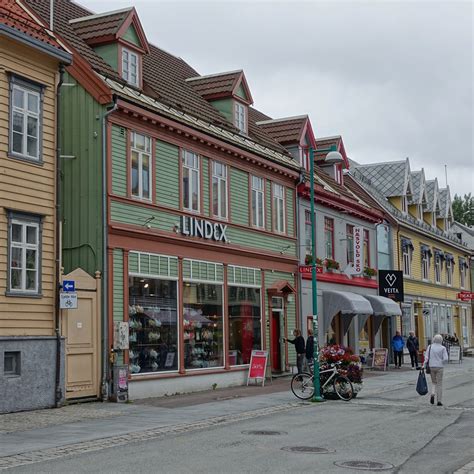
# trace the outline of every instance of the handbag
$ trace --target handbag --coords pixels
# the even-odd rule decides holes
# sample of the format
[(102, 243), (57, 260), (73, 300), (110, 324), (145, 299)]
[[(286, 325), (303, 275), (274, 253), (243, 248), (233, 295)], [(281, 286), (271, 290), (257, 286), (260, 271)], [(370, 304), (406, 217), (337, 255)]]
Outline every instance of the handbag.
[(430, 374), (431, 372), (431, 370), (429, 364), (430, 353), (431, 349), (431, 344), (429, 347), (428, 353), (428, 357), (425, 366), (425, 370), (426, 374)]
[(428, 387), (424, 371), (422, 368), (419, 372), (418, 376), (418, 380), (416, 386), (416, 390), (418, 394), (422, 396), (427, 394), (428, 392)]

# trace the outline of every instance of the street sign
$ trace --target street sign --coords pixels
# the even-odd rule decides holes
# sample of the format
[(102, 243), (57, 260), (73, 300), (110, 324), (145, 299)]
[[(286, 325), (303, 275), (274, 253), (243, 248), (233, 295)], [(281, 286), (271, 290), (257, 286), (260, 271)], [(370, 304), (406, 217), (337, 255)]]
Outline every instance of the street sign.
[(262, 386), (264, 386), (265, 380), (266, 367), (267, 365), (268, 351), (252, 350), (250, 363), (248, 376), (247, 381), (247, 385), (248, 387), (249, 380), (253, 378), (258, 382), (258, 378), (262, 380)]
[(470, 301), (474, 299), (474, 294), (473, 292), (463, 291), (458, 293), (457, 294), (457, 299), (459, 299), (464, 302), (466, 302)]
[(75, 292), (75, 281), (73, 280), (63, 280), (62, 285), (62, 291), (65, 292)]
[(389, 298), (397, 302), (403, 302), (404, 298), (403, 271), (387, 270), (378, 270), (378, 279), (379, 295)]
[[(310, 265), (299, 265), (298, 269), (299, 273), (304, 274), (311, 274), (312, 272), (312, 266)], [(319, 266), (316, 266), (316, 273), (319, 274), (323, 273), (323, 267)]]
[(77, 293), (60, 292), (60, 309), (77, 309), (78, 304)]

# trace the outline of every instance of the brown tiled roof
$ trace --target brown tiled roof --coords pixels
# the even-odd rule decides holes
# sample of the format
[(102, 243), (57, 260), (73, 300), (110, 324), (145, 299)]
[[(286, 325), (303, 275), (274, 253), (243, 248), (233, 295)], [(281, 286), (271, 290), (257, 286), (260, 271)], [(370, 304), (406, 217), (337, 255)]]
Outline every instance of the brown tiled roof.
[(357, 201), (357, 200), (350, 191), (346, 189), (345, 182), (344, 178), (344, 185), (341, 185), (336, 182), (336, 180), (326, 173), (320, 166), (316, 165), (315, 168), (315, 173), (320, 176), (322, 180), (323, 180), (333, 189), (339, 194), (344, 197), (349, 199)]
[[(143, 88), (148, 95), (159, 98), (160, 102), (212, 124), (235, 133), (240, 133), (225, 117), (197, 92), (187, 79), (199, 76), (198, 72), (183, 60), (155, 46), (150, 45), (150, 53), (143, 56)], [(96, 71), (121, 83), (125, 83), (118, 75), (77, 33), (69, 20), (91, 15), (92, 13), (71, 0), (55, 0), (55, 28), (59, 35), (71, 45), (91, 66)], [(285, 155), (290, 156), (286, 149), (273, 139), (256, 125), (254, 119), (261, 116), (255, 109), (249, 108), (249, 114), (248, 135), (251, 140)], [(44, 19), (49, 18), (49, 6), (50, 0), (25, 0)]]
[(104, 15), (89, 17), (91, 16), (86, 16), (83, 20), (70, 22), (71, 26), (80, 37), (87, 42), (93, 39), (116, 34), (123, 23), (133, 9), (132, 7), (128, 9), (119, 11), (115, 13), (113, 12), (109, 15)]
[(242, 70), (208, 76), (200, 76), (189, 78), (187, 80), (194, 90), (199, 93), (202, 97), (206, 97), (217, 94), (232, 93), (237, 82), (242, 74)]
[(286, 144), (294, 142), (299, 142), (301, 134), (308, 118), (307, 116), (297, 117), (284, 119), (268, 120), (257, 122), (257, 125), (275, 140), (282, 144)]
[(60, 45), (53, 36), (26, 11), (14, 0), (2, 0), (0, 4), (0, 24), (10, 27), (50, 46), (62, 49)]
[(320, 139), (316, 139), (316, 143), (315, 158), (316, 163), (321, 163), (325, 161), (326, 155), (330, 152), (326, 151), (318, 151), (318, 149), (327, 149), (333, 147), (334, 145), (337, 151), (342, 138), (339, 135), (334, 137), (329, 137)]

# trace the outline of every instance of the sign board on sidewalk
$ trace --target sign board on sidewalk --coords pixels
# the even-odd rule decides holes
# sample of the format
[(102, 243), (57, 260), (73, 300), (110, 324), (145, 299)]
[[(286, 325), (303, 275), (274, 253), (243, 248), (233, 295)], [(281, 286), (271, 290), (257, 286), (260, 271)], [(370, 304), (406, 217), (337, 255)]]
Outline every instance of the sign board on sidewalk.
[(373, 351), (372, 369), (381, 369), (385, 371), (387, 366), (388, 352), (389, 351), (385, 348), (374, 348)]
[(353, 274), (360, 274), (363, 272), (364, 264), (364, 258), (363, 235), (363, 228), (356, 225), (353, 229), (353, 253), (354, 257), (353, 268)]
[(69, 293), (61, 292), (59, 296), (60, 296), (60, 309), (77, 309), (78, 304), (77, 293)]
[[(311, 274), (312, 272), (312, 266), (310, 265), (300, 265), (298, 268), (299, 273), (304, 274)], [(319, 274), (323, 273), (323, 267), (321, 266), (316, 266), (316, 273)]]
[(403, 302), (404, 298), (403, 271), (387, 270), (378, 270), (378, 277), (379, 295), (389, 298), (397, 302)]
[(73, 280), (63, 280), (62, 285), (62, 291), (65, 292), (75, 292), (75, 281)]
[(461, 350), (460, 346), (451, 345), (449, 349), (449, 362), (456, 362), (460, 363), (461, 359)]
[(262, 381), (262, 386), (264, 386), (265, 381), (265, 377), (268, 355), (268, 351), (252, 350), (250, 363), (248, 376), (247, 381), (247, 387), (250, 379), (255, 379), (257, 383), (260, 378)]

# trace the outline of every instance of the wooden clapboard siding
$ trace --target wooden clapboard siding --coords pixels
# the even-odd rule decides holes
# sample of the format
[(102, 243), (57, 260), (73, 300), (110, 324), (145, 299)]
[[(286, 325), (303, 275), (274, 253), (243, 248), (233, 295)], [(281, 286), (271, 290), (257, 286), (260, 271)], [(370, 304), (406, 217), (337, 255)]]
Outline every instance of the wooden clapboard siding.
[[(54, 334), (55, 245), (54, 244), (55, 224), (55, 100), (58, 65), (56, 61), (34, 49), (3, 37), (0, 46), (0, 122), (0, 336), (37, 336)], [(7, 209), (43, 215), (41, 264), (42, 294), (39, 298), (5, 296), (7, 279)], [(9, 119), (9, 85), (7, 72), (11, 72), (45, 85), (43, 107), (42, 140), (42, 164), (33, 164), (8, 157)]]

